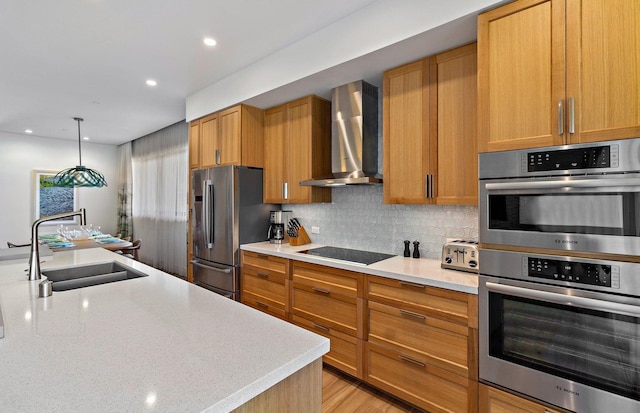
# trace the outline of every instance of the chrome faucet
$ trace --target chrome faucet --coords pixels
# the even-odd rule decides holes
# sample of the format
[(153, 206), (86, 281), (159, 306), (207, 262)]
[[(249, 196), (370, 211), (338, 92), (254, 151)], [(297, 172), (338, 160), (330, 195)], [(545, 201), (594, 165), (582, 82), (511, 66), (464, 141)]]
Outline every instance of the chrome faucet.
[(41, 223), (62, 218), (68, 218), (76, 216), (80, 216), (81, 221), (79, 225), (86, 225), (86, 212), (84, 208), (82, 208), (77, 211), (68, 212), (49, 216), (36, 220), (32, 225), (29, 269), (28, 280), (32, 281), (41, 279), (39, 254), (38, 233), (38, 228)]

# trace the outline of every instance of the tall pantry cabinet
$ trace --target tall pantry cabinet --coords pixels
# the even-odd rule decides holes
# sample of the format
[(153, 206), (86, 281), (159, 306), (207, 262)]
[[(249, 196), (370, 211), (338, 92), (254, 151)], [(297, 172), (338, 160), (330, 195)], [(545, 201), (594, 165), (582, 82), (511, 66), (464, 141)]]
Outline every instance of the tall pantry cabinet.
[(479, 150), (483, 152), (640, 137), (640, 0), (520, 0), (480, 15), (478, 20), (479, 132)]

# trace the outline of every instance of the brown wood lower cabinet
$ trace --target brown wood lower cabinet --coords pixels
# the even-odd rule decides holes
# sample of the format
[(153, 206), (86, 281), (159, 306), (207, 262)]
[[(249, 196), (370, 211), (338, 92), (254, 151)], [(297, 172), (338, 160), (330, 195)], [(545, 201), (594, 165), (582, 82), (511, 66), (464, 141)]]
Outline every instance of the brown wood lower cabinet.
[(241, 295), (243, 303), (283, 319), (328, 338), (330, 342), (330, 352), (323, 357), (324, 362), (418, 407), (432, 413), (478, 413), (478, 374), (477, 355), (478, 339), (477, 296), (470, 294), (291, 260), (243, 251)]
[(243, 251), (242, 256), (241, 283), (241, 302), (252, 307), (280, 318), (287, 320), (289, 290), (288, 281), (288, 260), (278, 257)]
[(365, 343), (367, 382), (398, 397), (432, 413), (448, 413), (477, 412), (477, 382), (431, 365), (417, 357), (382, 346), (371, 343)]
[(368, 322), (365, 369), (365, 381), (430, 412), (477, 412), (477, 297), (469, 294), (374, 276), (366, 276), (367, 318)]
[(363, 378), (363, 352), (364, 342), (351, 335), (343, 333), (304, 318), (293, 315), (290, 320), (295, 324), (330, 339), (330, 351), (323, 358), (324, 362), (352, 376), (359, 378)]
[(480, 383), (479, 388), (479, 404), (480, 412), (485, 413), (560, 413), (565, 410), (560, 410), (552, 409), (546, 406), (504, 391)]
[(362, 285), (364, 274), (317, 265), (293, 261), (291, 266), (292, 284), (290, 299), (291, 318), (294, 323), (324, 336), (331, 340), (330, 352), (323, 357), (325, 362), (357, 378), (363, 379), (363, 358), (362, 354), (363, 342), (363, 320), (364, 302), (362, 298)]

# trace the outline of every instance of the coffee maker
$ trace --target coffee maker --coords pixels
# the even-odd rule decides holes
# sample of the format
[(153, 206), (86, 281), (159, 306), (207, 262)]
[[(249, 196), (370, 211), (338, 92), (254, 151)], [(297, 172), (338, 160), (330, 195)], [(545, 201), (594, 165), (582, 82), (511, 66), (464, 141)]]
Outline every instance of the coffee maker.
[(270, 225), (268, 231), (268, 238), (270, 243), (275, 244), (281, 244), (285, 241), (286, 229), (285, 227), (291, 216), (291, 211), (285, 211), (277, 210), (270, 212)]

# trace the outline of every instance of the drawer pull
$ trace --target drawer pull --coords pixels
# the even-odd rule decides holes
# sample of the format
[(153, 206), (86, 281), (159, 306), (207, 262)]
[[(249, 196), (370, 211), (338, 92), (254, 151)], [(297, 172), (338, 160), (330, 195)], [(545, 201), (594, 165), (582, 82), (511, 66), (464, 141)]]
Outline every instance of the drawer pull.
[(269, 307), (268, 304), (258, 301), (256, 301), (256, 305), (263, 308), (267, 308)]
[(329, 294), (331, 292), (328, 290), (316, 287), (312, 287), (312, 290), (319, 293), (325, 294)]
[(425, 320), (426, 318), (425, 316), (417, 313), (411, 312), (406, 310), (400, 309), (400, 314), (408, 316), (422, 320)]
[(268, 278), (269, 276), (268, 274), (260, 272), (257, 272), (257, 274), (259, 277)]
[(400, 281), (399, 280), (399, 284), (402, 286), (405, 286), (410, 287), (424, 289), (425, 287), (425, 285), (417, 284), (408, 282)]
[(325, 331), (328, 332), (330, 331), (330, 328), (313, 322), (313, 326), (320, 329)]
[(410, 357), (401, 354), (400, 353), (399, 358), (410, 363), (417, 365), (421, 367), (426, 367), (426, 364), (423, 363)]
[(258, 253), (257, 256), (258, 258), (263, 259), (269, 259), (269, 255), (263, 254)]

